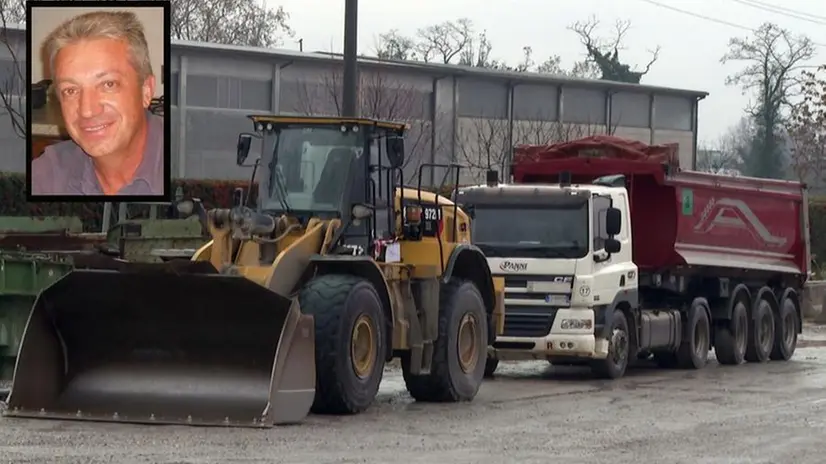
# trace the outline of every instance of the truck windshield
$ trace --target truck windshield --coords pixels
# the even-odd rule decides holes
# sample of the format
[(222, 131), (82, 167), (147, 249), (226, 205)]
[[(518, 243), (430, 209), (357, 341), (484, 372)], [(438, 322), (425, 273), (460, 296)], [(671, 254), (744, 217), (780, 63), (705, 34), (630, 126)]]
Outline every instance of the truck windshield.
[(587, 255), (589, 247), (589, 228), (587, 203), (581, 205), (561, 207), (532, 207), (474, 206), (474, 216), (472, 222), (472, 240), (489, 257), (560, 258), (576, 259)]
[(361, 133), (349, 129), (344, 131), (340, 126), (319, 126), (315, 127), (287, 127), (277, 131), (273, 152), (264, 161), (268, 178), (268, 190), (261, 193), (263, 210), (272, 211), (312, 211), (331, 212), (340, 210), (345, 189), (350, 177), (350, 170), (354, 160), (360, 155), (363, 148), (363, 137)]

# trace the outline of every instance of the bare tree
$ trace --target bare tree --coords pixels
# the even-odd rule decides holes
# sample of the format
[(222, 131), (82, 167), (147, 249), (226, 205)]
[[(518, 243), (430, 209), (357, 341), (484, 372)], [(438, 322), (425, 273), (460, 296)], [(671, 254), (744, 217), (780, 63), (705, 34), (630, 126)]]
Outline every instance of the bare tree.
[(514, 144), (523, 144), (542, 145), (566, 142), (596, 135), (614, 135), (617, 124), (607, 126), (603, 124), (589, 123), (579, 124), (544, 120), (540, 116), (526, 120), (514, 121)]
[(459, 59), (462, 53), (471, 43), (475, 35), (474, 27), (472, 21), (466, 17), (453, 21), (446, 21), (417, 30), (416, 49), (421, 60), (425, 62), (453, 63), (454, 59)]
[(744, 92), (755, 92), (756, 102), (749, 109), (749, 114), (754, 120), (756, 133), (749, 156), (744, 161), (744, 167), (749, 175), (764, 177), (776, 177), (784, 171), (780, 132), (780, 128), (785, 119), (784, 112), (790, 108), (790, 98), (800, 91), (798, 74), (804, 65), (815, 53), (814, 45), (808, 37), (796, 35), (771, 23), (765, 23), (750, 37), (736, 37), (729, 40), (729, 51), (721, 59), (722, 64), (732, 61), (744, 62), (745, 67), (726, 79), (726, 84), (739, 86)]
[[(408, 126), (405, 142), (406, 155), (403, 170), (407, 173), (415, 171), (432, 148), (432, 140), (433, 124), (429, 114), (430, 105), (429, 92), (420, 90), (412, 84), (390, 74), (377, 70), (365, 70), (360, 73), (359, 93), (358, 97), (360, 117), (404, 123)], [(341, 71), (332, 71), (322, 75), (319, 84), (303, 80), (299, 83), (297, 91), (297, 112), (309, 115), (317, 115), (330, 114), (338, 116), (342, 114), (343, 77)]]
[(826, 66), (822, 65), (816, 72), (803, 71), (802, 99), (793, 106), (786, 126), (786, 130), (791, 143), (791, 166), (797, 178), (817, 188), (822, 188), (826, 177), (826, 120)]
[(264, 47), (273, 47), (283, 44), (283, 36), (294, 37), (294, 32), (288, 25), (289, 15), (282, 7), (272, 8), (255, 0), (172, 0), (171, 27), (172, 36), (177, 39), (224, 44)]
[(467, 120), (460, 127), (457, 136), (457, 154), (461, 164), (465, 165), (471, 173), (471, 177), (476, 181), (484, 180), (484, 174), (487, 169), (497, 169), (500, 173), (506, 171), (510, 149), (508, 145), (509, 122), (505, 119), (481, 117)]
[[(619, 51), (624, 50), (623, 41), (631, 25), (630, 21), (616, 21), (615, 26), (615, 31), (612, 38), (608, 39), (597, 37), (595, 33), (600, 22), (593, 15), (588, 21), (577, 21), (568, 28), (578, 35), (587, 52), (587, 57), (586, 61), (595, 64), (601, 72), (601, 79), (615, 81), (633, 83), (640, 83), (642, 77), (646, 75), (659, 57), (660, 47), (650, 50), (651, 58), (641, 71), (631, 68), (631, 66), (620, 61)], [(580, 65), (580, 69), (588, 69), (589, 65)]]
[(6, 24), (21, 24), (25, 22), (25, 15), (26, 11), (25, 4), (25, 0), (0, 0), (0, 13), (3, 17), (3, 19), (7, 22), (3, 24), (4, 28)]
[(705, 143), (698, 147), (697, 154), (697, 163), (696, 170), (701, 171), (729, 175), (739, 175), (742, 169), (744, 159), (748, 157), (754, 135), (754, 125), (750, 117), (742, 117), (736, 124), (727, 129), (727, 131), (714, 141), (710, 143)]
[(457, 139), (457, 147), (460, 160), (470, 169), (474, 180), (481, 181), (484, 177), (484, 172), (489, 169), (495, 169), (501, 173), (509, 170), (513, 145), (522, 144), (544, 145), (571, 141), (595, 135), (612, 135), (617, 127), (594, 123), (568, 123), (548, 120), (538, 117), (527, 120), (514, 120), (512, 127), (507, 119), (480, 117), (468, 120), (460, 128)]
[(402, 35), (397, 29), (393, 29), (385, 33), (379, 34), (375, 41), (374, 52), (377, 58), (383, 59), (406, 60), (416, 60), (418, 56), (415, 42), (412, 38)]
[(9, 61), (10, 65), (7, 74), (0, 83), (0, 117), (8, 117), (14, 134), (20, 138), (26, 138), (26, 106), (24, 98), (25, 94), (25, 78), (26, 72), (23, 68), (22, 57), (18, 56), (20, 51), (18, 45), (23, 42), (19, 39), (13, 40), (7, 26), (11, 24), (19, 24), (25, 21), (25, 0), (0, 0), (0, 26), (2, 30), (0, 38), (10, 57)]

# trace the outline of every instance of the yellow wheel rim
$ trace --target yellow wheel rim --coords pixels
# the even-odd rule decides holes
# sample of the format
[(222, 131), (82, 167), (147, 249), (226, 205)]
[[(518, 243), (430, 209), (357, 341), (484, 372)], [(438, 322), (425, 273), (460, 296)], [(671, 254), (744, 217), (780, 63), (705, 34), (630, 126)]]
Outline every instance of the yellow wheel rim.
[(475, 317), (470, 314), (465, 314), (460, 322), (459, 327), (457, 345), (457, 349), (460, 367), (464, 373), (470, 373), (474, 371), (478, 361), (479, 347), (477, 342), (477, 338), (478, 325)]
[(356, 321), (353, 328), (351, 339), (351, 358), (354, 371), (359, 378), (364, 379), (371, 375), (375, 361), (374, 326), (372, 320), (366, 315), (361, 315)]

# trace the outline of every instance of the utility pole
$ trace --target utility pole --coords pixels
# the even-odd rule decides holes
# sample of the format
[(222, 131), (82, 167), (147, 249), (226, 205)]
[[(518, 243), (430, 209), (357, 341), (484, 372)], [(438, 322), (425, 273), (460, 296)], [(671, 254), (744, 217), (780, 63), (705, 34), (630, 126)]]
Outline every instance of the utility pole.
[(358, 73), (357, 50), (358, 18), (358, 0), (345, 0), (344, 50), (343, 92), (342, 117), (358, 117), (357, 99), (358, 93)]

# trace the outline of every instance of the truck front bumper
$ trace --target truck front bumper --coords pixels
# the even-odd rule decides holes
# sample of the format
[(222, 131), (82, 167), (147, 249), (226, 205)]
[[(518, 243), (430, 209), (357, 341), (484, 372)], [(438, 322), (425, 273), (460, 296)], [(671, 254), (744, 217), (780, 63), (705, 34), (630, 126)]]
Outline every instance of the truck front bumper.
[(548, 334), (542, 337), (510, 336), (506, 333), (497, 337), (495, 342), (488, 349), (488, 356), (499, 360), (570, 359), (606, 359), (608, 350), (608, 344), (606, 340), (596, 338), (593, 331), (581, 330), (565, 330), (562, 321), (567, 320), (589, 321), (593, 328), (593, 312), (573, 309), (559, 309), (555, 316)]

